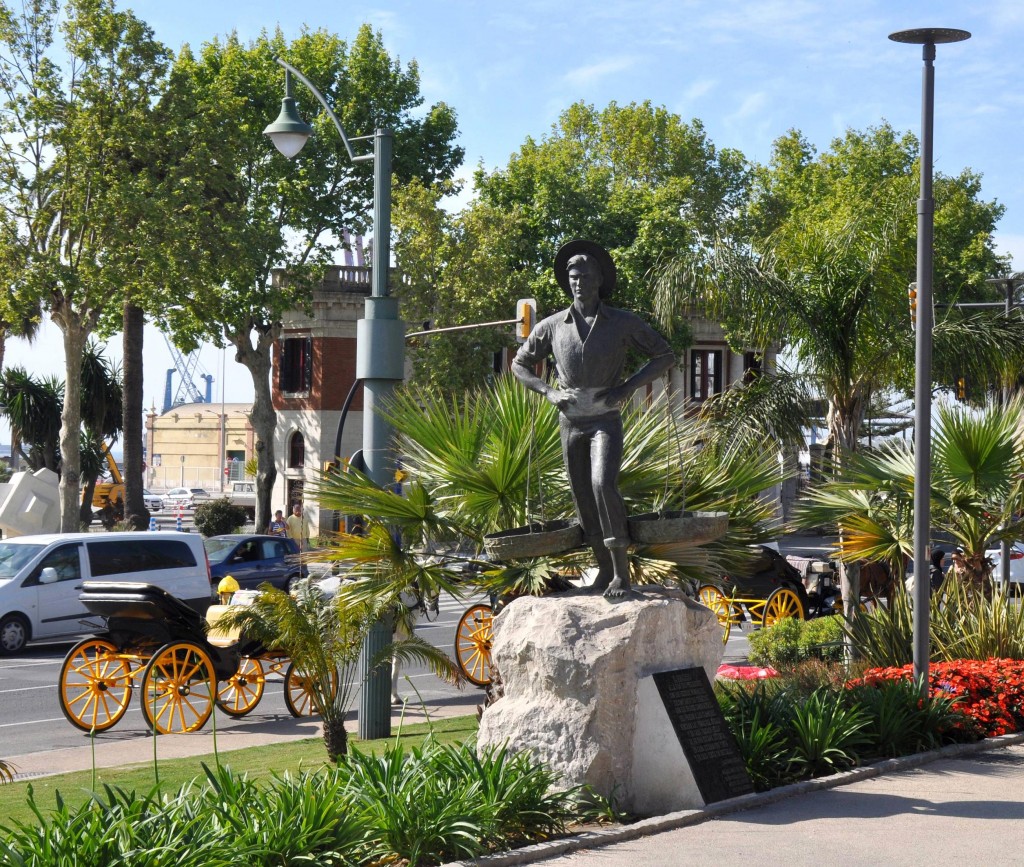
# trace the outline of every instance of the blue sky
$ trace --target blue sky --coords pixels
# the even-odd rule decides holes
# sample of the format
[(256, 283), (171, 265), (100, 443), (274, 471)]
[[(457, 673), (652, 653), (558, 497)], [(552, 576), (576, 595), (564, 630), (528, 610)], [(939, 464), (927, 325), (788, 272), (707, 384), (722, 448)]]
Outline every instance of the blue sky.
[[(349, 39), (365, 20), (381, 31), (391, 54), (418, 62), (426, 102), (446, 101), (456, 109), (466, 154), (465, 177), (481, 162), (490, 169), (503, 165), (527, 136), (543, 137), (565, 107), (581, 99), (598, 106), (650, 99), (687, 119), (699, 117), (716, 146), (740, 149), (750, 160), (767, 160), (773, 139), (796, 127), (821, 150), (848, 128), (862, 129), (886, 120), (899, 130), (921, 131), (921, 48), (888, 41), (889, 32), (914, 27), (952, 27), (971, 31), (972, 40), (938, 48), (936, 68), (935, 167), (950, 174), (969, 166), (983, 175), (983, 197), (998, 199), (1007, 209), (996, 236), (998, 249), (1014, 255), (1016, 270), (1024, 270), (1024, 182), (1020, 154), (1024, 133), (1024, 89), (1018, 55), (1024, 40), (1024, 4), (1017, 0), (980, 0), (974, 4), (910, 0), (605, 0), (600, 4), (546, 0), (413, 0), (356, 5), (320, 0), (292, 0), (288, 4), (263, 0), (121, 0), (154, 28), (157, 37), (174, 49), (235, 31), (246, 40), (279, 25), (291, 37), (304, 25), (329, 29)], [(51, 325), (34, 348), (12, 340), (4, 363), (26, 365), (42, 373), (63, 371), (59, 335)], [(145, 402), (160, 405), (169, 355), (158, 332), (147, 333)], [(252, 391), (246, 371), (227, 359), (227, 400), (251, 400)], [(220, 352), (208, 347), (201, 362), (216, 378), (213, 398), (220, 400)], [(300, 106), (309, 114), (314, 103), (299, 90)]]

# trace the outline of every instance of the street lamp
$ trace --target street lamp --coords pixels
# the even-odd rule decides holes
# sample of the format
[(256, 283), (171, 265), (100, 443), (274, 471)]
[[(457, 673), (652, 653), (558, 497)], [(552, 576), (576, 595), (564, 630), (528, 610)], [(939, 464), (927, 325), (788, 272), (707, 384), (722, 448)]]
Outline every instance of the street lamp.
[[(322, 105), (338, 132), (352, 163), (373, 162), (373, 204), (374, 238), (371, 263), (371, 296), (365, 299), (365, 316), (357, 322), (356, 351), (356, 378), (363, 381), (363, 454), (369, 477), (382, 488), (391, 483), (394, 466), (392, 450), (393, 430), (378, 410), (391, 399), (395, 385), (404, 378), (404, 324), (398, 317), (398, 300), (389, 296), (388, 279), (390, 260), (391, 190), (393, 135), (390, 130), (378, 128), (373, 135), (349, 139), (336, 115), (318, 89), (297, 69), (279, 57), (275, 61), (285, 69), (285, 95), (279, 117), (263, 131), (285, 157), (292, 158), (299, 152), (313, 130), (299, 116), (291, 90), (292, 75), (302, 82)], [(373, 664), (391, 641), (391, 630), (385, 622), (379, 622), (370, 629), (364, 642), (361, 666), (363, 677), (359, 716), (359, 736), (364, 739), (390, 736), (390, 677), (380, 667)], [(351, 143), (373, 139), (373, 154), (355, 155)]]
[(970, 38), (970, 32), (945, 28), (921, 28), (890, 33), (889, 39), (898, 42), (922, 45), (924, 66), (922, 84), (922, 120), (917, 250), (917, 316), (915, 380), (915, 465), (913, 549), (914, 571), (913, 614), (913, 669), (923, 691), (927, 691), (929, 656), (929, 584), (930, 490), (931, 383), (933, 311), (932, 303), (934, 204), (932, 192), (934, 101), (934, 61), (936, 54), (935, 44), (958, 42)]

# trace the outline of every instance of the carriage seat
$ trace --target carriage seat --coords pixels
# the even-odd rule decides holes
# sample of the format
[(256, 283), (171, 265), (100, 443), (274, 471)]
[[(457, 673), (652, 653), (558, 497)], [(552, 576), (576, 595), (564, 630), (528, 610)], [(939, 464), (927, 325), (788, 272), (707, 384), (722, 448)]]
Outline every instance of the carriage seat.
[(229, 629), (218, 627), (218, 621), (233, 607), (229, 605), (215, 604), (210, 606), (206, 614), (206, 619), (208, 628), (207, 637), (208, 642), (216, 647), (226, 648), (232, 646), (240, 640), (240, 627), (233, 627)]
[(203, 621), (201, 615), (190, 606), (162, 588), (145, 583), (125, 582), (84, 581), (80, 600), (90, 613), (109, 619), (114, 618), (129, 620), (169, 620), (178, 621), (190, 629), (202, 631)]

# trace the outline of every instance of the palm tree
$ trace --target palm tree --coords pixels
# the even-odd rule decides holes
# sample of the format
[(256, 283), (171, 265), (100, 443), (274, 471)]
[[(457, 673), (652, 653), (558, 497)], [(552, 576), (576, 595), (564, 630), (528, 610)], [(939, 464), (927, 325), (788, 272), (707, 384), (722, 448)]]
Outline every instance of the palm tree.
[(6, 407), (3, 412), (11, 423), (12, 433), (12, 442), (16, 442), (19, 454), (32, 472), (45, 468), (58, 472), (60, 458), (59, 449), (60, 415), (64, 397), (64, 386), (62, 381), (55, 377), (38, 379), (19, 366), (3, 370), (0, 380), (0, 401)]
[[(962, 581), (987, 593), (990, 589), (992, 566), (984, 551), (992, 542), (1019, 538), (1024, 500), (1024, 444), (1019, 436), (1024, 422), (1024, 398), (1018, 397), (1003, 405), (991, 403), (980, 412), (955, 404), (939, 403), (932, 439), (931, 511), (933, 527), (951, 536), (963, 551)], [(887, 561), (901, 575), (905, 561), (913, 552), (913, 491), (915, 464), (912, 447), (902, 441), (890, 441), (873, 452), (851, 456), (836, 477), (812, 492), (799, 511), (796, 521), (807, 527), (833, 521), (847, 528), (837, 555), (846, 562), (862, 559)]]
[[(328, 599), (310, 582), (300, 582), (290, 594), (264, 584), (251, 606), (234, 606), (217, 624), (218, 629), (240, 629), (246, 637), (260, 641), (265, 647), (280, 649), (290, 657), (296, 670), (308, 685), (313, 704), (323, 719), (323, 739), (330, 760), (336, 762), (347, 753), (348, 736), (344, 720), (361, 685), (353, 672), (367, 630), (383, 616), (389, 614), (385, 603), (379, 599), (356, 603), (350, 598)], [(417, 637), (393, 642), (386, 657), (375, 664), (384, 664), (393, 656), (425, 663), (439, 676), (456, 683), (462, 677), (445, 654)]]

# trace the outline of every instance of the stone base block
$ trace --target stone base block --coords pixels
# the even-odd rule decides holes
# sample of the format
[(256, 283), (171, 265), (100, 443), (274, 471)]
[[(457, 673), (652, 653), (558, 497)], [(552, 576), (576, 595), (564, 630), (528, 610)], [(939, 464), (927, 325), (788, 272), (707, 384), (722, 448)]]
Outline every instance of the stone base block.
[[(529, 750), (561, 774), (563, 787), (587, 784), (605, 797), (614, 797), (621, 808), (639, 812), (638, 805), (649, 803), (644, 792), (649, 771), (634, 762), (639, 681), (653, 673), (702, 666), (711, 681), (723, 654), (720, 628), (713, 613), (676, 590), (658, 587), (642, 587), (625, 599), (613, 601), (581, 591), (540, 598), (521, 598), (510, 603), (495, 620), (492, 657), (503, 681), (504, 697), (484, 712), (477, 740), (480, 748), (508, 743), (513, 750)], [(673, 750), (685, 762), (677, 741)], [(667, 784), (660, 778), (656, 784), (659, 791)]]

